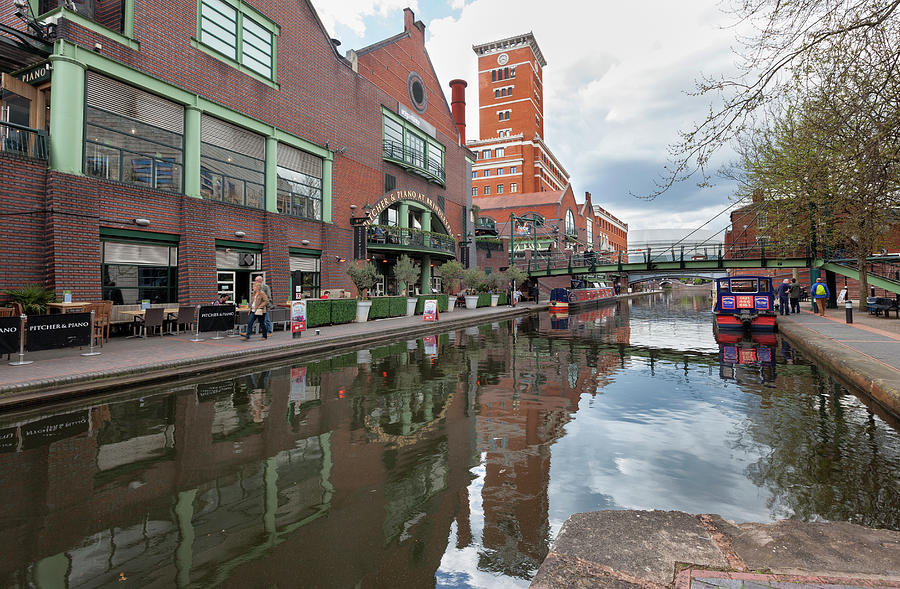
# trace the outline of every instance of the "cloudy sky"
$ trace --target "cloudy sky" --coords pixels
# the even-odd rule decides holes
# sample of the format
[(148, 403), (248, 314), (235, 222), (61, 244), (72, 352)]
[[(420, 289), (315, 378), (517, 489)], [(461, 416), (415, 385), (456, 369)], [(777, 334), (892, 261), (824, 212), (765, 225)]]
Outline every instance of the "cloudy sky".
[[(448, 96), (447, 81), (458, 77), (468, 80), (467, 136), (477, 137), (476, 58), (471, 45), (532, 31), (549, 65), (544, 70), (546, 141), (571, 175), (575, 195), (583, 200), (584, 191), (635, 229), (663, 227), (697, 227), (727, 205), (733, 188), (722, 180), (710, 188), (699, 188), (696, 181), (687, 181), (649, 203), (629, 195), (651, 193), (667, 161), (667, 146), (678, 139), (678, 131), (701, 119), (709, 106), (706, 98), (687, 96), (699, 75), (719, 75), (734, 72), (735, 31), (728, 16), (720, 12), (718, 0), (647, 0), (637, 3), (585, 0), (433, 0), (312, 0), (328, 31), (342, 41), (341, 50), (357, 49), (402, 31), (404, 7), (410, 7), (426, 25), (426, 46)], [(728, 222), (724, 214), (705, 228), (719, 230)], [(718, 163), (724, 163), (733, 156), (723, 153)]]

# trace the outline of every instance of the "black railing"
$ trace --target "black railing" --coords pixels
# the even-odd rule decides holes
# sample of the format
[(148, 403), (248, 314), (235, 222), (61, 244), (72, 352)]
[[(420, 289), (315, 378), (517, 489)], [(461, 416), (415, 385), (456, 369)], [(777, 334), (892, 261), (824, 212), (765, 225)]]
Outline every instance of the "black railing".
[(375, 225), (368, 228), (368, 247), (378, 248), (380, 246), (397, 246), (428, 250), (432, 250), (454, 254), (456, 247), (456, 243), (452, 236), (424, 231), (417, 229), (392, 226)]
[(397, 162), (401, 162), (425, 173), (429, 176), (443, 183), (445, 182), (445, 172), (444, 168), (435, 162), (425, 157), (425, 153), (417, 150), (408, 148), (398, 141), (383, 140), (383, 158)]
[(15, 154), (42, 160), (48, 160), (49, 136), (47, 132), (0, 120), (0, 152)]

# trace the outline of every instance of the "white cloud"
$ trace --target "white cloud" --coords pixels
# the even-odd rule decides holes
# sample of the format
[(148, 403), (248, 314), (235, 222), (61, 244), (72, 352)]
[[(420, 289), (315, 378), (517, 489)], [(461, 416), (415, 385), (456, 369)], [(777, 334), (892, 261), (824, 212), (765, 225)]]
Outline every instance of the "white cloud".
[(337, 2), (330, 0), (313, 0), (314, 5), (327, 31), (333, 35), (337, 25), (345, 26), (361, 37), (365, 35), (366, 29), (365, 19), (372, 16), (387, 17), (400, 12), (408, 6), (415, 11), (419, 8), (416, 0), (341, 0)]

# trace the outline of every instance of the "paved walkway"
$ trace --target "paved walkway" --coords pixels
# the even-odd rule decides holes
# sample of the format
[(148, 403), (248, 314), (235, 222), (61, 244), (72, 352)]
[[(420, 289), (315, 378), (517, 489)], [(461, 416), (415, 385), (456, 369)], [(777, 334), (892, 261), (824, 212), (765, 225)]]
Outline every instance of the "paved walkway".
[(236, 336), (213, 340), (214, 333), (202, 333), (203, 341), (193, 343), (191, 334), (133, 339), (121, 337), (112, 338), (101, 348), (95, 348), (101, 355), (86, 357), (81, 355), (87, 348), (70, 348), (28, 353), (24, 357), (34, 363), (23, 366), (11, 366), (5, 361), (0, 364), (0, 407), (50, 400), (115, 387), (140, 384), (184, 374), (190, 368), (198, 372), (257, 363), (262, 359), (266, 361), (297, 357), (379, 343), (404, 337), (415, 338), (461, 326), (476, 324), (545, 309), (547, 305), (521, 304), (516, 307), (487, 307), (474, 310), (457, 309), (450, 313), (442, 313), (438, 323), (425, 323), (421, 315), (323, 327), (306, 331), (300, 339), (293, 339), (290, 332), (277, 331), (264, 341), (258, 334), (250, 342)]

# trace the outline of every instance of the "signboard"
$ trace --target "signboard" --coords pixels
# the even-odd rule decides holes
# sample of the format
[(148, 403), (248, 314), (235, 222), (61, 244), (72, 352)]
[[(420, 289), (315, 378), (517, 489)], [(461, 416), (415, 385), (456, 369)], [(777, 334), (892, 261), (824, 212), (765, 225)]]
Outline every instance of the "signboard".
[(305, 300), (300, 300), (291, 302), (291, 331), (294, 337), (299, 337), (307, 328), (307, 305)]
[(51, 77), (51, 67), (49, 62), (45, 62), (19, 74), (18, 77), (21, 81), (27, 84), (34, 85), (49, 81)]
[(0, 320), (0, 354), (5, 354), (18, 353), (19, 349), (19, 345), (21, 320), (20, 317), (2, 317)]
[(403, 105), (400, 103), (398, 110), (399, 115), (426, 133), (433, 138), (436, 138), (436, 128), (422, 119)]
[(368, 227), (365, 225), (355, 225), (353, 228), (353, 244), (354, 259), (359, 260), (365, 259), (367, 256), (367, 231)]
[(737, 307), (740, 309), (751, 309), (755, 308), (754, 305), (753, 296), (741, 295), (737, 297)]
[(198, 331), (202, 332), (215, 331), (226, 331), (234, 328), (235, 322), (235, 306), (232, 304), (224, 305), (209, 305), (200, 307), (198, 322)]
[(89, 425), (89, 415), (87, 410), (74, 413), (53, 416), (20, 426), (24, 449), (29, 449), (47, 445), (59, 440), (71, 437), (88, 431)]
[(220, 396), (228, 395), (230, 396), (234, 394), (235, 381), (231, 380), (208, 383), (202, 383), (197, 385), (197, 397), (199, 402), (211, 401)]
[(6, 429), (0, 430), (0, 453), (14, 451), (17, 447), (18, 443), (17, 428), (8, 428)]
[[(721, 308), (724, 310), (736, 310), (735, 301), (735, 296), (721, 296)], [(631, 290), (629, 288), (629, 293)]]
[(75, 346), (86, 346), (90, 344), (91, 336), (91, 313), (68, 313), (66, 314), (38, 315), (30, 315), (27, 320), (27, 328), (26, 351), (35, 351)]
[(438, 307), (438, 303), (437, 299), (426, 299), (424, 302), (423, 314), (423, 318), (425, 322), (433, 322), (439, 319)]
[(769, 310), (769, 298), (766, 296), (756, 296), (755, 301), (756, 309), (763, 310)]
[(847, 290), (846, 288), (842, 288), (838, 295), (836, 302), (839, 305), (845, 302), (847, 295)]

